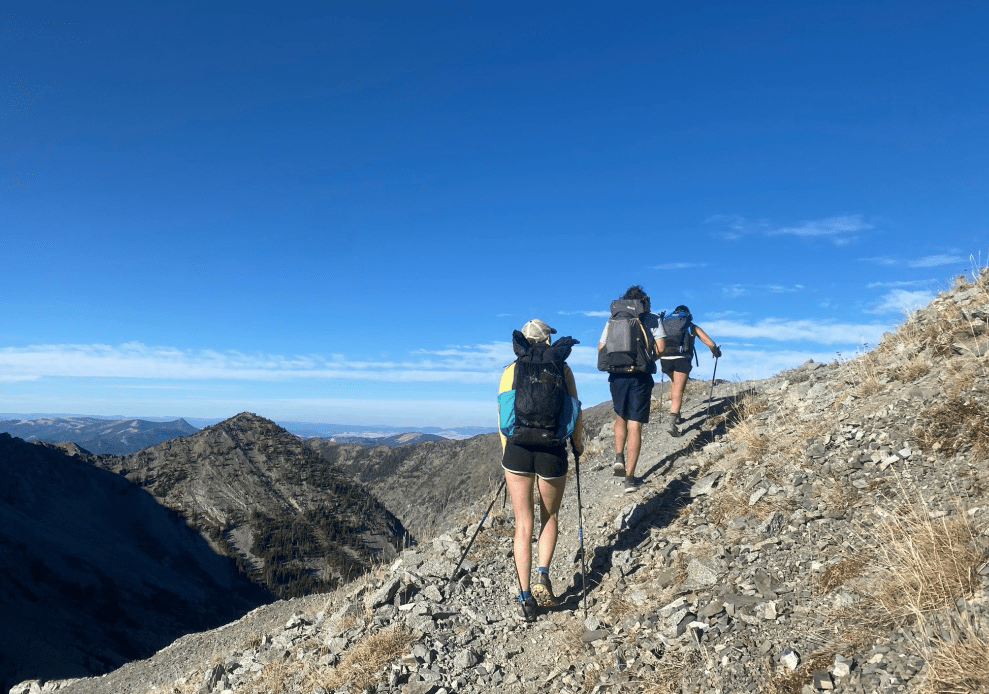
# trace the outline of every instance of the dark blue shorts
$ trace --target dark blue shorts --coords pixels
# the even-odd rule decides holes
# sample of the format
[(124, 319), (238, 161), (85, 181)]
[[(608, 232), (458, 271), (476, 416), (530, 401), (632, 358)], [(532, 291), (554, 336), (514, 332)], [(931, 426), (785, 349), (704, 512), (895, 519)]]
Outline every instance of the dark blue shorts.
[(608, 376), (614, 409), (617, 415), (627, 420), (643, 423), (648, 423), (652, 389), (655, 384), (651, 374), (635, 374), (625, 375), (613, 374)]
[(674, 371), (689, 374), (692, 368), (692, 362), (690, 357), (680, 357), (673, 359), (660, 359), (662, 373), (671, 376)]
[(563, 445), (556, 447), (532, 446), (525, 446), (507, 442), (505, 448), (503, 456), (503, 468), (516, 474), (527, 475), (537, 475), (543, 479), (552, 479), (566, 477), (568, 469), (568, 463), (566, 449)]

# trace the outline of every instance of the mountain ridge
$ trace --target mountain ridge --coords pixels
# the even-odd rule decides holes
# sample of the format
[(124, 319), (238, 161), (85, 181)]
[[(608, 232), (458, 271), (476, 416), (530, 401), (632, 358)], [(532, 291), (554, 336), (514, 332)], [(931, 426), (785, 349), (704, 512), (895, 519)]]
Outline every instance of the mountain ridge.
[(31, 419), (12, 419), (0, 420), (0, 432), (5, 432), (29, 442), (36, 441), (51, 443), (70, 441), (92, 453), (101, 454), (128, 454), (167, 440), (192, 434), (199, 430), (181, 418), (164, 422), (156, 422), (138, 419), (107, 419), (96, 417), (38, 417)]

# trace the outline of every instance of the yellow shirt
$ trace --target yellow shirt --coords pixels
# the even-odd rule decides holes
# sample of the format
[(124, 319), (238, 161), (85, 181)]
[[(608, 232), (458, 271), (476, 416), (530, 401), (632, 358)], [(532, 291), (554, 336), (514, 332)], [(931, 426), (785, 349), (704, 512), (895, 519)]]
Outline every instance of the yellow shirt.
[[(506, 367), (503, 372), (500, 381), (498, 393), (502, 393), (512, 390), (514, 379), (514, 373), (515, 361)], [(582, 435), (582, 411), (578, 416), (571, 437), (574, 446), (577, 451), (583, 452)], [(565, 380), (568, 392), (573, 398), (578, 398), (574, 377), (569, 366), (564, 363), (564, 372)], [(505, 436), (498, 429), (503, 452), (507, 441)]]

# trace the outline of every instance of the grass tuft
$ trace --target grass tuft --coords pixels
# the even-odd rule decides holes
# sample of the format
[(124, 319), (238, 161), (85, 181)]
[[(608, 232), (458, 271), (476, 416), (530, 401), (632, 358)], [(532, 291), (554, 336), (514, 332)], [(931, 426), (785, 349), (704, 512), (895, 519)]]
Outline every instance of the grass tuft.
[(955, 454), (970, 446), (980, 455), (989, 455), (989, 407), (983, 394), (956, 391), (944, 393), (941, 400), (924, 409), (918, 419), (920, 423), (916, 428), (914, 433), (922, 450), (929, 453), (938, 449), (947, 454)]
[(381, 671), (389, 663), (403, 655), (413, 641), (413, 635), (399, 627), (371, 634), (348, 651), (335, 668), (314, 678), (310, 685), (317, 684), (330, 691), (336, 691), (348, 683), (350, 692), (360, 692), (374, 688), (381, 680)]
[(866, 559), (860, 555), (843, 558), (838, 562), (825, 568), (818, 580), (817, 590), (819, 595), (827, 594), (848, 581), (860, 575), (867, 564)]

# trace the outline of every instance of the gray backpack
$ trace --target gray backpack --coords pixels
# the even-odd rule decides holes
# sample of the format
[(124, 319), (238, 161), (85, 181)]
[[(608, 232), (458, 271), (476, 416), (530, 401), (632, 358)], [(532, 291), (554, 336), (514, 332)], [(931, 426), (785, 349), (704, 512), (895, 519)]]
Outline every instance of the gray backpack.
[(612, 302), (610, 307), (611, 313), (607, 326), (607, 336), (603, 348), (599, 350), (597, 368), (602, 371), (621, 374), (638, 373), (655, 373), (656, 368), (651, 356), (652, 350), (651, 337), (642, 324), (640, 316), (645, 311), (643, 303), (639, 300), (618, 299)]

